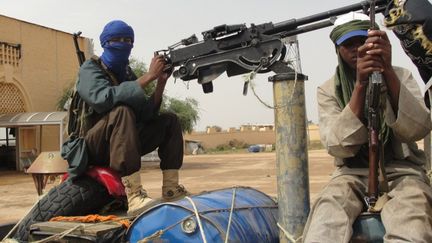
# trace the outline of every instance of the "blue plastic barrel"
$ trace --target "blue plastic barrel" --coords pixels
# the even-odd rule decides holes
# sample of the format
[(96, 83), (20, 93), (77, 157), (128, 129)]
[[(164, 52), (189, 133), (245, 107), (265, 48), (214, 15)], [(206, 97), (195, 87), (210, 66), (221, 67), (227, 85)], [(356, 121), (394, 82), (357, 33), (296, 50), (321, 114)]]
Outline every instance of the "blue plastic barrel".
[[(248, 187), (235, 187), (206, 192), (174, 202), (160, 204), (149, 209), (136, 218), (129, 229), (127, 235), (127, 240), (133, 243), (146, 239), (146, 242), (223, 242), (228, 234), (228, 242), (279, 242), (279, 230), (277, 226), (277, 217), (278, 213), (277, 204), (274, 200), (267, 195), (255, 189)], [(199, 217), (195, 216), (198, 212)], [(230, 225), (228, 230), (229, 221)]]

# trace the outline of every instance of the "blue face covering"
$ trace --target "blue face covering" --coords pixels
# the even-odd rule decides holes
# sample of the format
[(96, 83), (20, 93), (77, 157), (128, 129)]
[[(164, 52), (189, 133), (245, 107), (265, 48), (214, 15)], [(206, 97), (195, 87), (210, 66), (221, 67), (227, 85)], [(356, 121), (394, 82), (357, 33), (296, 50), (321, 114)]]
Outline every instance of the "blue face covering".
[(104, 45), (104, 51), (101, 57), (102, 60), (108, 68), (108, 69), (114, 73), (119, 82), (121, 82), (125, 80), (127, 66), (129, 62), (129, 58), (133, 45), (131, 44), (120, 42), (113, 43)]
[(134, 37), (134, 33), (132, 28), (124, 22), (119, 20), (115, 20), (110, 22), (105, 26), (103, 31), (100, 36), (100, 43), (104, 50), (101, 56), (103, 63), (107, 66), (109, 70), (113, 72), (120, 83), (125, 80), (127, 66), (129, 62), (129, 58), (133, 45), (125, 42), (109, 42), (112, 38), (125, 37), (131, 38), (133, 43)]

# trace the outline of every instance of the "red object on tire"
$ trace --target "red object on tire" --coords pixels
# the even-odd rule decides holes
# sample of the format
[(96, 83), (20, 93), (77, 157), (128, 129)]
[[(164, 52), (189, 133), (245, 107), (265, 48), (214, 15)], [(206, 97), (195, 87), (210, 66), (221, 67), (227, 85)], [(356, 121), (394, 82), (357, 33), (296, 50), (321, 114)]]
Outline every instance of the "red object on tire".
[[(114, 197), (122, 197), (126, 196), (124, 185), (122, 184), (121, 179), (117, 172), (112, 169), (108, 167), (93, 166), (89, 168), (86, 172), (87, 175), (95, 180), (101, 184), (107, 189), (109, 194)], [(68, 173), (65, 173), (62, 177), (62, 182), (66, 181), (69, 177)]]

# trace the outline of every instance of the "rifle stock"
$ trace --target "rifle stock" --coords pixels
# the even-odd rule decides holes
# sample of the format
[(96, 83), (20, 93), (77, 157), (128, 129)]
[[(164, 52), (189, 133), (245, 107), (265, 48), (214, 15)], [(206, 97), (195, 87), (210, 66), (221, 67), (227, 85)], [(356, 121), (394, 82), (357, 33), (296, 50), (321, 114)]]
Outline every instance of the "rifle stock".
[(369, 134), (369, 169), (368, 198), (369, 196), (368, 202), (370, 206), (374, 206), (377, 200), (379, 195), (378, 188), (378, 174), (379, 152), (379, 140), (378, 133), (379, 132), (374, 129), (370, 129)]

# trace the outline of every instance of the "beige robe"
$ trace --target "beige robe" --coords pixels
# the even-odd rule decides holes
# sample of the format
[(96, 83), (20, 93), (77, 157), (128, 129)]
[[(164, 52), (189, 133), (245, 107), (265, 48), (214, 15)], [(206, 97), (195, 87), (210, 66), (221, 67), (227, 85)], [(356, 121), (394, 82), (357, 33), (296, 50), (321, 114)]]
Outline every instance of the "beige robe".
[[(386, 124), (391, 128), (393, 134), (390, 138), (391, 148), (391, 159), (385, 162), (386, 173), (389, 180), (389, 195), (391, 199), (385, 204), (381, 214), (382, 221), (386, 230), (383, 242), (432, 242), (432, 190), (423, 167), (426, 158), (424, 152), (419, 150), (415, 142), (421, 139), (429, 133), (432, 126), (428, 109), (425, 107), (421, 93), (416, 82), (409, 71), (403, 68), (393, 67), (401, 83), (399, 97), (398, 112), (393, 111), (388, 99), (384, 111)], [(365, 207), (362, 198), (366, 195), (368, 168), (357, 168), (349, 167), (344, 163), (344, 159), (352, 157), (359, 151), (361, 146), (368, 143), (368, 128), (357, 118), (348, 105), (343, 109), (339, 108), (336, 98), (333, 77), (318, 88), (319, 120), (320, 133), (322, 142), (329, 154), (333, 156), (336, 167), (333, 177), (315, 201), (306, 224), (303, 236), (303, 242), (348, 242), (353, 234), (352, 224)]]

